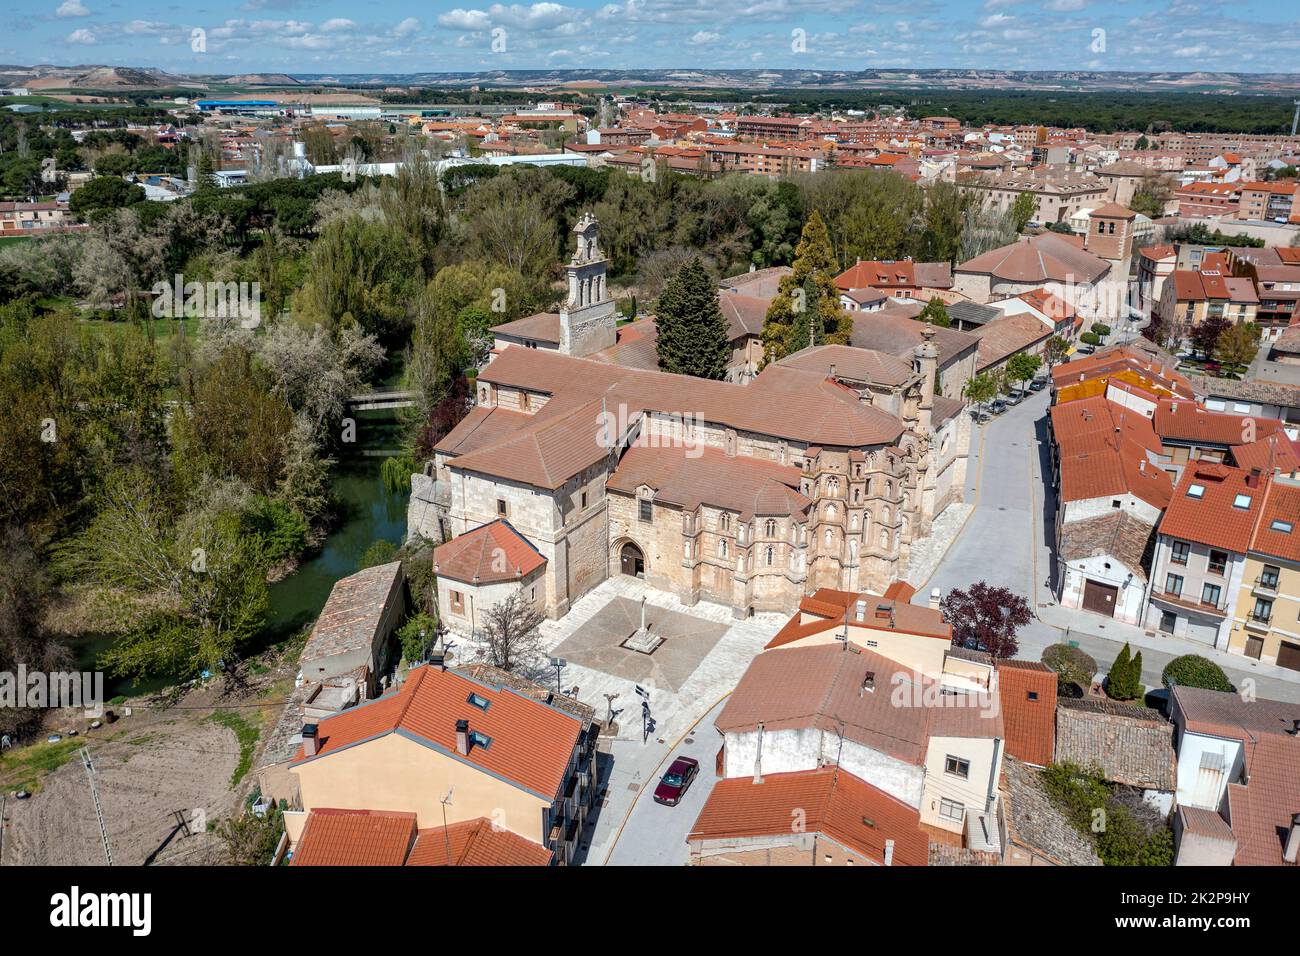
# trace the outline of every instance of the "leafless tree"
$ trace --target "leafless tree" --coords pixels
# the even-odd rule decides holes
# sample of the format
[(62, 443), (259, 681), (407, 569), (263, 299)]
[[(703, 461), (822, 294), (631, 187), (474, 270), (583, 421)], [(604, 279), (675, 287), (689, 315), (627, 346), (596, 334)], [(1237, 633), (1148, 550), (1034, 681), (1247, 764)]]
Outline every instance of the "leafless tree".
[(493, 666), (509, 671), (517, 669), (540, 651), (540, 641), (538, 630), (543, 618), (535, 606), (525, 598), (522, 590), (517, 590), (502, 601), (488, 609), (484, 615), (484, 635), (488, 659)]

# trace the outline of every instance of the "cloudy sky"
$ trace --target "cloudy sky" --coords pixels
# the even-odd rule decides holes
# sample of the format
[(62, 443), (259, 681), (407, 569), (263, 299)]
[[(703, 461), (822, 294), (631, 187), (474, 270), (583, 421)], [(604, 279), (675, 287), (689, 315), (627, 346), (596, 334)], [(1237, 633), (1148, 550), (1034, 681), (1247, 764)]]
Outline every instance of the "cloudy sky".
[(855, 69), (888, 67), (1300, 72), (1300, 4), (1293, 0), (797, 0), (585, 0), (480, 5), (473, 0), (200, 0), (197, 5), (143, 0), (5, 0), (0, 15), (0, 62), (125, 65), (210, 74), (277, 71), (311, 73), (448, 71), (561, 67), (620, 68), (778, 68)]

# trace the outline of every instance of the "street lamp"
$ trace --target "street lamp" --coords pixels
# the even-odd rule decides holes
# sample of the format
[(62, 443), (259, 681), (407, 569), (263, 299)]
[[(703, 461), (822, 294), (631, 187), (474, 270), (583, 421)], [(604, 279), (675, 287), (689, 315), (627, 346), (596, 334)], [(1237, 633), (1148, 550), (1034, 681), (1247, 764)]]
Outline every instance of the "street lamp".
[(561, 677), (564, 667), (567, 666), (567, 660), (563, 658), (551, 657), (549, 660), (551, 666), (556, 669), (556, 686), (557, 692), (563, 696), (563, 692), (561, 686)]

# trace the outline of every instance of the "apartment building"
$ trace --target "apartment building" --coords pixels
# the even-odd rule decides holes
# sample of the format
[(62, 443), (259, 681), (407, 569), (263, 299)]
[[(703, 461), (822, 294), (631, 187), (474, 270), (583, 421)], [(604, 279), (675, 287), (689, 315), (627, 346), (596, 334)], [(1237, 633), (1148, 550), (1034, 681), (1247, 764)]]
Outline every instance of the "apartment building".
[(1161, 286), (1161, 293), (1156, 308), (1158, 315), (1167, 327), (1181, 329), (1185, 335), (1208, 319), (1226, 318), (1233, 324), (1256, 323), (1260, 300), (1253, 283), (1249, 278), (1226, 275), (1216, 270), (1196, 271), (1175, 269)]
[(549, 851), (558, 865), (572, 862), (595, 797), (595, 752), (597, 732), (590, 707), (507, 673), (479, 666), (450, 670), (436, 663), (414, 669), (399, 690), (302, 728), (302, 743), (289, 769), (298, 777), (299, 805), (284, 815), (290, 843), (298, 844), (311, 816), (321, 810), (374, 811), (413, 814), (417, 830), (485, 820)]
[(1299, 221), (1293, 215), (1295, 196), (1300, 185), (1294, 180), (1282, 180), (1273, 182), (1249, 182), (1241, 184), (1241, 192), (1237, 214), (1237, 219), (1282, 222)]
[(1266, 478), (1257, 471), (1249, 471), (1207, 461), (1193, 461), (1184, 470), (1158, 528), (1147, 599), (1145, 627), (1220, 649), (1226, 649), (1246, 569), (1246, 556), (1264, 497)]
[(1277, 475), (1268, 484), (1260, 514), (1248, 549), (1228, 646), (1228, 651), (1300, 672), (1300, 510), (1300, 480)]
[(1184, 218), (1226, 216), (1231, 217), (1236, 215), (1241, 195), (1240, 183), (1202, 182), (1189, 182), (1175, 190), (1174, 197), (1178, 201), (1179, 215)]

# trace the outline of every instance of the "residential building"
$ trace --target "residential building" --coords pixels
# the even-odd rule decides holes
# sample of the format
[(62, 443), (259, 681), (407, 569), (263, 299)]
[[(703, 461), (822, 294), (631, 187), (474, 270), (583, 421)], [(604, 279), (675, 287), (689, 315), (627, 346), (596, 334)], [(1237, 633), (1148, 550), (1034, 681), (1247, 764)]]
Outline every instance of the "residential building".
[(1159, 711), (1140, 705), (1100, 699), (1063, 699), (1056, 706), (1055, 762), (1073, 764), (1082, 768), (1098, 770), (1107, 781), (1142, 790), (1144, 802), (1166, 814), (1172, 809), (1177, 782), (1177, 760), (1174, 745), (1174, 727)]
[(1300, 480), (1278, 476), (1269, 482), (1248, 549), (1228, 645), (1228, 651), (1285, 668), (1300, 671)]
[(1209, 319), (1225, 318), (1233, 324), (1255, 323), (1260, 300), (1251, 279), (1225, 275), (1217, 271), (1196, 271), (1174, 270), (1163, 285), (1160, 299), (1157, 305), (1157, 315), (1168, 327), (1179, 330), (1184, 337), (1190, 336), (1190, 331)]
[(1236, 217), (1242, 190), (1239, 183), (1195, 181), (1186, 183), (1175, 190), (1174, 196), (1178, 203), (1180, 218), (1227, 217)]
[(452, 631), (471, 634), (478, 633), (483, 626), (486, 613), (517, 592), (530, 606), (540, 611), (544, 608), (546, 558), (503, 518), (497, 518), (438, 546), (434, 551), (433, 568), (435, 573), (440, 623)]
[(917, 262), (910, 259), (894, 260), (866, 261), (859, 259), (855, 264), (835, 278), (836, 287), (843, 292), (867, 289), (873, 289), (895, 298), (915, 298), (928, 299), (925, 290), (946, 290), (952, 287), (951, 266), (945, 262)]
[(322, 808), (309, 813), (289, 861), (291, 866), (464, 866), (485, 867), (550, 865), (553, 857), (551, 850), (503, 828), (497, 827), (487, 817), (419, 830), (416, 814), (412, 812), (353, 810)]
[(1245, 575), (1245, 557), (1263, 500), (1266, 479), (1259, 474), (1207, 461), (1193, 461), (1186, 467), (1160, 523), (1150, 579), (1144, 625), (1153, 630), (1205, 644), (1220, 650), (1227, 649), (1233, 616)]
[(572, 862), (596, 794), (594, 769), (597, 731), (589, 707), (545, 691), (523, 692), (508, 685), (512, 676), (481, 668), (476, 671), (448, 670), (436, 664), (414, 668), (398, 690), (303, 728), (303, 742), (290, 769), (298, 778), (299, 805), (284, 815), (291, 846), (303, 839), (310, 817), (323, 810), (399, 812), (413, 814), (416, 830), (485, 820), (547, 850), (560, 865)]
[(1178, 759), (1177, 796), (1179, 810), (1175, 820), (1175, 850), (1178, 865), (1295, 866), (1300, 858), (1300, 705), (1178, 685), (1170, 689), (1169, 711), (1174, 727)]
[(1027, 194), (1033, 197), (1035, 204), (1033, 220), (1045, 224), (1064, 221), (1081, 208), (1102, 204), (1108, 197), (1109, 183), (1089, 174), (1047, 171), (1041, 169), (1000, 174), (976, 174), (959, 176), (958, 182), (962, 189), (976, 194), (983, 203), (1001, 212), (1009, 210), (1020, 195)]
[(375, 695), (380, 679), (390, 661), (388, 646), (390, 637), (405, 613), (404, 577), (400, 561), (365, 569), (337, 581), (319, 615), (300, 657), (299, 676), (306, 683), (318, 683), (337, 678), (354, 677), (363, 699)]

